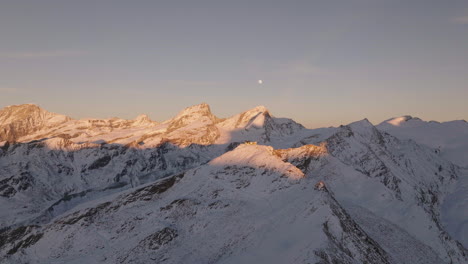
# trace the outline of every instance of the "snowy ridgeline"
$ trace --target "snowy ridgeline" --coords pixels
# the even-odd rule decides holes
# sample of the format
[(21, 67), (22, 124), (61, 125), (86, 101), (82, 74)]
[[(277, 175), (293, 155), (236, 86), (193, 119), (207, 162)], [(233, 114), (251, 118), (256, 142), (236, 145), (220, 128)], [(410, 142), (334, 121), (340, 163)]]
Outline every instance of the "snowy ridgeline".
[(8, 107), (0, 112), (0, 198), (0, 263), (330, 263), (467, 263), (467, 250), (457, 240), (466, 244), (468, 235), (466, 208), (467, 173), (449, 153), (456, 144), (452, 140), (463, 140), (467, 128), (457, 128), (455, 137), (438, 139), (451, 144), (436, 146), (427, 143), (425, 138), (405, 129), (405, 122), (411, 122), (409, 117), (388, 121), (376, 127), (364, 120), (337, 128), (307, 129), (290, 119), (273, 117), (265, 107), (258, 107), (226, 119), (215, 117), (205, 103), (185, 109), (172, 119), (161, 123), (153, 122), (146, 116), (140, 116), (134, 120), (113, 119), (101, 120), (73, 120), (29, 105)]

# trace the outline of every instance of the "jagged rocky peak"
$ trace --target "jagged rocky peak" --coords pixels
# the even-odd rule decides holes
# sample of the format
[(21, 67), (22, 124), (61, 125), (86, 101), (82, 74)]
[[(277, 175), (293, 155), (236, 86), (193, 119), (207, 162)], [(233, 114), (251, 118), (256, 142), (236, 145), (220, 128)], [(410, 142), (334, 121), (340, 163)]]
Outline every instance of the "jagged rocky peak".
[(150, 117), (145, 114), (139, 114), (134, 120), (134, 121), (133, 125), (136, 126), (156, 125), (158, 123), (148, 118)]
[(217, 122), (218, 118), (212, 114), (209, 105), (205, 103), (200, 104), (185, 108), (185, 109), (178, 113), (179, 114), (170, 121), (169, 131), (183, 127), (187, 125), (195, 122), (200, 121), (204, 123), (213, 123)]
[(33, 104), (24, 104), (22, 105), (15, 105), (6, 107), (0, 110), (0, 141), (14, 141), (23, 136), (33, 132), (69, 121), (71, 118), (66, 116), (49, 112)]
[(178, 115), (174, 118), (177, 119), (186, 116), (207, 116), (212, 115), (211, 110), (209, 105), (205, 103), (201, 103), (201, 104), (191, 106), (186, 108), (178, 113)]
[(33, 117), (39, 119), (43, 119), (48, 118), (57, 117), (57, 120), (62, 119), (71, 119), (67, 117), (62, 115), (49, 112), (41, 108), (37, 105), (33, 104), (23, 104), (21, 105), (16, 105), (8, 106), (0, 110), (0, 124), (5, 125), (13, 122), (17, 120), (21, 120)]

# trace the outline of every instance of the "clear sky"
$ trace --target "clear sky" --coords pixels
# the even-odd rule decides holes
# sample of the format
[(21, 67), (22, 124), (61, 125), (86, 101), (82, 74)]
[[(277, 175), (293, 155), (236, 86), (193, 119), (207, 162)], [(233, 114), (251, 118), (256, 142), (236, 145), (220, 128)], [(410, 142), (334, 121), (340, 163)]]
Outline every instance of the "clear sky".
[(0, 107), (24, 103), (35, 103), (50, 111), (66, 114), (74, 118), (91, 117), (102, 118), (116, 116), (130, 119), (144, 112), (154, 120), (161, 121), (169, 118), (185, 107), (203, 102), (210, 104), (213, 112), (220, 117), (226, 117), (259, 105), (266, 105), (275, 116), (292, 118), (309, 127), (339, 125), (366, 118), (375, 123), (391, 117), (408, 114), (428, 120), (443, 121), (468, 118), (468, 0), (379, 0), (231, 1), (156, 1), (82, 0), (78, 1), (20, 0), (0, 0)]

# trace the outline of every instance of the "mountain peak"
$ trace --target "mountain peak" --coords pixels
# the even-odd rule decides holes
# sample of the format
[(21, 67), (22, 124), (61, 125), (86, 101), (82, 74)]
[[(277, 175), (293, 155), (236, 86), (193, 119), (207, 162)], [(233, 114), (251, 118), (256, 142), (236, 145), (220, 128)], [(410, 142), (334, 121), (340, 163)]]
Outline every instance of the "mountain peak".
[(145, 114), (139, 114), (134, 120), (133, 126), (148, 125), (152, 125), (157, 123), (153, 121)]
[(211, 110), (209, 105), (205, 103), (201, 103), (201, 104), (191, 106), (186, 108), (178, 113), (178, 115), (173, 119), (177, 119), (184, 116), (191, 115), (212, 115)]
[(421, 121), (421, 119), (416, 117), (413, 117), (409, 115), (406, 115), (398, 117), (389, 119), (381, 123), (382, 124), (386, 124), (384, 123), (395, 126), (400, 126), (405, 123), (411, 120), (417, 121)]
[(373, 125), (367, 118), (361, 119), (363, 120), (353, 122), (348, 125), (349, 126), (352, 128), (364, 128), (373, 127)]
[(138, 115), (135, 119), (135, 121), (145, 120), (149, 120), (151, 119), (147, 116), (149, 115), (143, 114)]
[(268, 110), (265, 106), (256, 106), (258, 107), (253, 108), (235, 116), (234, 119), (236, 120), (235, 125), (234, 127), (238, 127), (249, 128), (253, 126), (254, 127), (263, 127), (266, 121), (266, 120), (271, 118), (271, 116)]
[(265, 113), (269, 113), (269, 111), (265, 106), (262, 105), (258, 106), (257, 106), (245, 112), (256, 112), (256, 113), (260, 112)]
[(241, 114), (242, 116), (250, 118), (260, 116), (271, 117), (271, 115), (269, 111), (265, 106), (261, 105), (259, 106), (257, 106), (242, 113)]
[(12, 105), (4, 107), (7, 108), (13, 109), (17, 108), (15, 109), (26, 108), (40, 108), (37, 104), (29, 103), (25, 103), (27, 104)]
[(372, 123), (366, 118), (359, 121), (353, 122), (345, 126), (341, 126), (335, 134), (335, 136), (347, 138), (351, 136), (360, 138), (367, 142), (370, 140), (373, 141), (380, 142), (382, 137), (380, 133)]
[(198, 121), (209, 122), (214, 123), (219, 119), (212, 114), (209, 105), (205, 103), (200, 104), (188, 107), (178, 113), (179, 114), (170, 121), (171, 124), (168, 129), (169, 131), (183, 127), (191, 123)]
[(15, 105), (6, 107), (0, 110), (0, 141), (14, 141), (23, 136), (35, 131), (39, 130), (69, 121), (72, 119), (66, 116), (49, 112), (34, 104), (25, 104), (21, 105)]
[(278, 118), (271, 115), (268, 109), (264, 106), (258, 106), (226, 119), (219, 124), (219, 126), (229, 130), (236, 130), (241, 129), (247, 131), (251, 130), (262, 132), (262, 140), (270, 142), (271, 136), (289, 136), (305, 128), (291, 119), (285, 118)]
[(0, 110), (0, 125), (4, 125), (18, 121), (20, 121), (31, 118), (36, 120), (49, 119), (54, 119), (54, 121), (65, 120), (70, 120), (70, 118), (66, 116), (49, 112), (41, 108), (37, 105), (33, 104), (23, 104), (21, 105), (16, 105), (8, 106)]
[(5, 118), (8, 116), (12, 116), (14, 115), (19, 117), (20, 116), (28, 115), (32, 113), (32, 112), (45, 111), (37, 105), (33, 104), (22, 104), (20, 105), (15, 105), (7, 106), (0, 110), (0, 116)]

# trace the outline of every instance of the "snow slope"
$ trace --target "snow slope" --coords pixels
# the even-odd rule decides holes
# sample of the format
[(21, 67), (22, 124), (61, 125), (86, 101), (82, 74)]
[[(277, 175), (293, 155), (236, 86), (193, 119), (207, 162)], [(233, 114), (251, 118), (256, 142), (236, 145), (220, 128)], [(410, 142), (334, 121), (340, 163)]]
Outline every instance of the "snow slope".
[(17, 249), (14, 244), (1, 248), (6, 255), (4, 261), (38, 263), (84, 263), (149, 262), (153, 261), (169, 263), (220, 263), (259, 262), (282, 263), (287, 262), (306, 263), (310, 261), (331, 260), (349, 263), (358, 263), (369, 261), (375, 263), (387, 263), (389, 257), (358, 227), (328, 192), (313, 190), (313, 179), (305, 179), (303, 173), (292, 165), (284, 162), (274, 154), (272, 147), (243, 145), (215, 159), (206, 165), (120, 195), (115, 198), (89, 203), (82, 209), (56, 219), (50, 224), (40, 227), (31, 226), (24, 230), (16, 231), (25, 242)]
[[(468, 168), (468, 122), (461, 120), (446, 122), (424, 121), (420, 119), (409, 116), (403, 116), (385, 121), (376, 127), (380, 130), (385, 131), (401, 139), (409, 139), (432, 148), (434, 152), (440, 155), (444, 158), (462, 167), (462, 168)], [(468, 209), (468, 176), (468, 171), (465, 169), (457, 181), (454, 188), (451, 192), (444, 200), (442, 204), (442, 223), (450, 234), (466, 246), (468, 246)]]
[[(122, 190), (190, 169), (205, 163), (247, 140), (258, 141), (263, 144), (288, 147), (298, 143), (301, 139), (307, 140), (316, 139), (323, 131), (308, 130), (289, 119), (272, 117), (264, 107), (258, 107), (226, 119), (220, 119), (212, 114), (208, 105), (201, 104), (184, 109), (173, 118), (160, 124), (150, 120), (145, 116), (139, 116), (135, 120), (111, 119), (103, 119), (69, 120), (51, 128), (42, 126), (27, 135), (16, 136), (16, 143), (6, 142), (0, 150), (0, 209), (0, 227), (34, 220), (38, 217), (44, 221), (61, 212), (57, 207), (65, 209), (72, 207), (79, 200), (90, 199), (102, 195), (103, 190), (107, 192)], [(30, 105), (16, 107), (30, 109)], [(15, 120), (13, 115), (10, 120)]]
[(440, 150), (442, 156), (456, 164), (463, 167), (468, 167), (468, 123), (464, 120), (459, 120), (447, 122), (425, 121), (415, 117), (407, 116), (402, 116), (404, 117), (393, 118), (383, 122), (376, 127), (379, 129), (385, 131), (397, 137), (404, 139), (411, 139), (421, 144)]
[[(467, 219), (456, 200), (466, 200), (463, 182), (466, 171), (450, 162), (432, 148), (413, 140), (393, 136), (364, 119), (339, 128), (307, 129), (290, 119), (273, 117), (265, 107), (261, 106), (222, 120), (212, 114), (208, 105), (201, 104), (184, 109), (172, 119), (157, 123), (142, 115), (135, 120), (111, 119), (65, 120), (51, 128), (42, 125), (25, 134), (16, 135), (14, 142), (6, 140), (0, 150), (0, 263), (259, 263), (467, 263), (467, 249), (455, 239), (464, 242), (466, 229), (460, 220)], [(398, 120), (388, 124), (392, 125), (407, 121)], [(324, 188), (315, 187), (322, 180)]]

